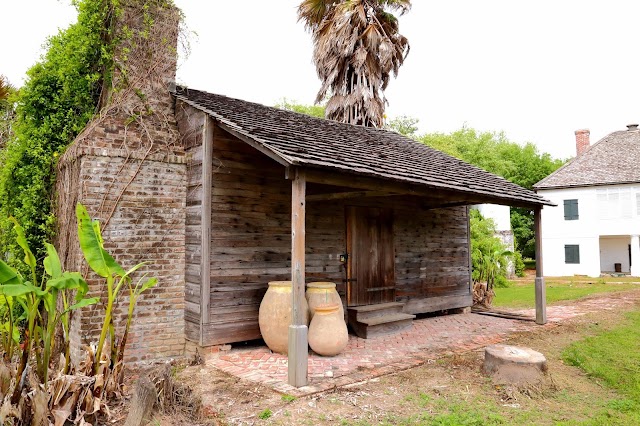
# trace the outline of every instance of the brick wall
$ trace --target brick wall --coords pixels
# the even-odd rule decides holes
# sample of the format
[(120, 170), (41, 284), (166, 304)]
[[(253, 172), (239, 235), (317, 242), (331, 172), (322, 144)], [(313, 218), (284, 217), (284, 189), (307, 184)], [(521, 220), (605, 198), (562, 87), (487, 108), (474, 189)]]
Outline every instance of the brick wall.
[[(119, 71), (115, 73), (111, 86), (104, 91), (107, 95), (100, 113), (87, 126), (62, 157), (59, 164), (57, 188), (58, 235), (57, 244), (63, 263), (68, 270), (80, 270), (86, 276), (90, 286), (90, 295), (100, 295), (101, 303), (74, 313), (71, 324), (72, 353), (75, 361), (80, 358), (82, 346), (98, 339), (106, 300), (104, 280), (90, 272), (79, 251), (75, 215), (76, 202), (84, 203), (92, 217), (101, 221), (106, 248), (126, 270), (142, 261), (150, 262), (136, 274), (136, 278), (146, 273), (158, 278), (158, 285), (139, 299), (125, 354), (125, 361), (131, 362), (180, 356), (184, 354), (184, 292), (186, 180), (185, 154), (177, 132), (172, 99), (167, 89), (167, 82), (174, 80), (178, 21), (177, 9), (165, 5), (162, 0), (148, 0), (146, 13), (136, 0), (123, 1), (123, 13), (116, 27), (116, 32), (125, 25), (133, 30), (133, 37), (127, 40), (116, 54), (116, 61), (127, 70), (127, 79)], [(119, 335), (122, 333), (128, 309), (128, 290), (124, 289), (113, 318)], [(148, 35), (136, 32), (144, 30), (144, 13), (151, 14), (154, 23)]]

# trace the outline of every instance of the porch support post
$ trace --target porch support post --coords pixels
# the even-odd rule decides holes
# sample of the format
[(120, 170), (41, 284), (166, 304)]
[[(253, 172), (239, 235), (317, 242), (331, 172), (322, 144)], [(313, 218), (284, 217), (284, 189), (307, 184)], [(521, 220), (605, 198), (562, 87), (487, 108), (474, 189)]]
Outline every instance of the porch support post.
[(536, 323), (541, 325), (547, 323), (546, 306), (546, 287), (543, 272), (542, 234), (541, 221), (541, 207), (536, 207), (534, 213), (535, 239), (536, 271), (535, 286)]
[(631, 250), (631, 258), (630, 275), (636, 277), (640, 277), (640, 235), (632, 235), (630, 240)]
[(288, 339), (288, 383), (293, 386), (300, 387), (307, 385), (308, 377), (308, 334), (304, 301), (305, 297), (305, 225), (306, 181), (304, 171), (296, 169), (291, 177), (292, 181), (292, 224), (291, 228), (292, 238), (292, 253), (291, 257), (292, 273), (292, 323), (289, 328)]
[(212, 166), (215, 125), (213, 121), (207, 113), (203, 113), (202, 142), (203, 155), (202, 166), (202, 184), (203, 190), (202, 194), (201, 215), (201, 268), (200, 321), (199, 344), (204, 347), (204, 333), (205, 325), (210, 323), (210, 275), (211, 271), (210, 258), (211, 236), (211, 213), (212, 191)]

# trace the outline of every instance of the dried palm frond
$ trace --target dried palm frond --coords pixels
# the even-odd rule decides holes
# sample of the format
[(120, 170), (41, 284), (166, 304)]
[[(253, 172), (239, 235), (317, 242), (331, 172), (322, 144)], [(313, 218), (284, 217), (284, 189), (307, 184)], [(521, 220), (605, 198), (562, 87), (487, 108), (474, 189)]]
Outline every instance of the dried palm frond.
[(317, 72), (322, 84), (316, 98), (317, 103), (329, 97), (325, 117), (349, 123), (382, 128), (385, 107), (387, 101), (383, 93), (388, 84), (391, 72), (395, 77), (409, 51), (409, 46), (407, 38), (398, 33), (398, 19), (391, 11), (397, 12), (401, 15), (409, 10), (411, 6), (410, 0), (304, 0), (298, 7), (298, 17), (312, 33), (314, 44), (313, 58)]

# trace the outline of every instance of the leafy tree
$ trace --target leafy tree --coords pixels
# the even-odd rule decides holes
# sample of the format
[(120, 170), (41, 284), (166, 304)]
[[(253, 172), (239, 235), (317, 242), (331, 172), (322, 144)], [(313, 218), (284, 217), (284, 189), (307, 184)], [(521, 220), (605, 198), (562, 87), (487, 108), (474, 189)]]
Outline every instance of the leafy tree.
[[(510, 181), (528, 189), (532, 189), (534, 184), (550, 174), (564, 164), (564, 160), (554, 159), (547, 153), (540, 153), (535, 145), (528, 143), (523, 146), (508, 140), (504, 133), (484, 132), (479, 132), (471, 128), (465, 127), (449, 134), (435, 133), (423, 135), (417, 138), (424, 143), (490, 172), (501, 176)], [(511, 221), (514, 234), (516, 250), (520, 252), (523, 257), (535, 257), (535, 248), (533, 214), (531, 210), (520, 208), (511, 208)]]
[(291, 101), (285, 98), (281, 98), (283, 99), (277, 103), (274, 107), (281, 109), (295, 112), (307, 115), (318, 118), (325, 118), (325, 105), (306, 105), (297, 103), (295, 100)]
[(27, 72), (28, 79), (17, 97), (16, 121), (14, 127), (15, 135), (0, 155), (0, 253), (9, 253), (8, 260), (11, 264), (23, 268), (19, 261), (20, 251), (13, 236), (12, 223), (7, 219), (14, 216), (24, 227), (28, 242), (38, 259), (45, 258), (45, 242), (52, 239), (55, 220), (51, 201), (55, 178), (56, 159), (83, 128), (96, 111), (100, 98), (103, 80), (112, 68), (113, 39), (110, 28), (115, 12), (116, 0), (79, 0), (75, 3), (78, 10), (78, 22), (49, 39), (47, 43), (47, 51), (38, 63)]
[(303, 21), (314, 39), (314, 49), (313, 58), (317, 72), (322, 84), (316, 99), (316, 103), (329, 98), (326, 108), (327, 118), (348, 123), (382, 128), (386, 99), (383, 93), (388, 84), (391, 73), (396, 76), (409, 50), (408, 40), (399, 33), (398, 19), (392, 12), (406, 13), (411, 7), (411, 0), (303, 0), (298, 9), (299, 20)]
[(531, 190), (534, 184), (554, 171), (563, 164), (563, 160), (552, 159), (548, 153), (540, 153), (534, 144), (528, 143), (523, 146), (508, 140), (503, 132), (479, 132), (471, 128), (465, 127), (449, 134), (437, 133), (421, 135), (418, 140), (432, 147), (440, 150), (490, 172), (501, 176), (508, 180)]
[(417, 133), (418, 129), (417, 125), (419, 121), (418, 119), (405, 115), (401, 115), (390, 120), (386, 127), (391, 130), (395, 131), (398, 133), (411, 138), (417, 138)]

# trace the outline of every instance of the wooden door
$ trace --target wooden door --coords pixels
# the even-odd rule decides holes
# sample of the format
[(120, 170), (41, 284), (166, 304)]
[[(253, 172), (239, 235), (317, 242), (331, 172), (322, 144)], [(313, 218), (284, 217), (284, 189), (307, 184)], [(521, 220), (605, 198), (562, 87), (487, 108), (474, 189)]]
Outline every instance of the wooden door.
[(346, 208), (347, 250), (348, 255), (347, 270), (347, 306), (355, 306), (391, 302), (395, 301), (395, 254), (393, 240), (392, 213), (390, 209), (351, 206)]

